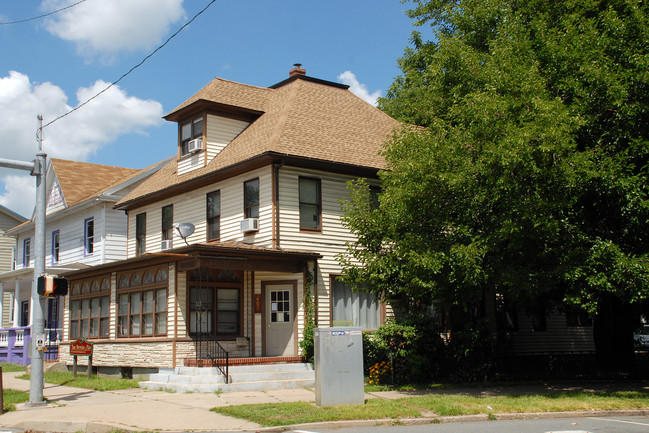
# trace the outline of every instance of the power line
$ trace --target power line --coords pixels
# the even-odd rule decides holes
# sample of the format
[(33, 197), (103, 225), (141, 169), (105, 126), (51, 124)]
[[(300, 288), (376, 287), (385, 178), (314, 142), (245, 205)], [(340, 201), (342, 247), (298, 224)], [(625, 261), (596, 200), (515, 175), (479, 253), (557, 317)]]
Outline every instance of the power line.
[(27, 22), (43, 18), (63, 11), (78, 5), (86, 1), (87, 0), (80, 0), (78, 2), (57, 10), (38, 16), (26, 19), (14, 21), (4, 22), (0, 22), (0, 25), (5, 25), (18, 24)]
[(76, 111), (101, 95), (114, 86), (136, 69), (146, 62), (151, 57), (165, 46), (176, 36), (189, 25), (199, 16), (209, 8), (217, 0), (213, 0), (200, 11), (196, 14), (173, 34), (161, 45), (148, 55), (139, 63), (133, 67), (119, 78), (118, 79), (96, 94), (66, 113), (56, 118), (43, 126), (43, 128), (47, 127), (59, 120)]

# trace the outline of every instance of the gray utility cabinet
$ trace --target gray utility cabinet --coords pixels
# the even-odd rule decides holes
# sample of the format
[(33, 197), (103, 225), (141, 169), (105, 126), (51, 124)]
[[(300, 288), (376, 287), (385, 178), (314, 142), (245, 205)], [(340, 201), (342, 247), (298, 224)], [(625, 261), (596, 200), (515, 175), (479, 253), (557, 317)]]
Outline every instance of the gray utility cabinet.
[(363, 365), (362, 332), (361, 328), (353, 327), (332, 327), (328, 328), (315, 328), (314, 333), (314, 350), (316, 389), (316, 406), (352, 405), (364, 404), (364, 384)]

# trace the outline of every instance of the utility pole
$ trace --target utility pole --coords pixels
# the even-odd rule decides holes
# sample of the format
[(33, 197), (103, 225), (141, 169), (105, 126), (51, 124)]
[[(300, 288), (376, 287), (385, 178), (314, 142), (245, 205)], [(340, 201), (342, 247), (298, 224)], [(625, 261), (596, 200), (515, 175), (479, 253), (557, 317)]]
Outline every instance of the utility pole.
[(31, 292), (31, 300), (33, 321), (31, 327), (31, 349), (30, 353), (31, 361), (30, 398), (28, 405), (33, 406), (39, 406), (47, 404), (43, 399), (43, 391), (44, 385), (42, 348), (38, 346), (37, 341), (44, 338), (44, 322), (43, 305), (37, 290), (37, 281), (39, 276), (45, 274), (45, 226), (46, 180), (45, 176), (46, 168), (46, 154), (42, 151), (43, 131), (43, 115), (37, 115), (40, 123), (37, 136), (39, 147), (36, 159), (31, 162), (27, 162), (12, 160), (0, 159), (0, 167), (4, 167), (29, 171), (31, 175), (36, 177), (36, 203), (34, 215), (35, 232), (34, 247), (34, 268)]

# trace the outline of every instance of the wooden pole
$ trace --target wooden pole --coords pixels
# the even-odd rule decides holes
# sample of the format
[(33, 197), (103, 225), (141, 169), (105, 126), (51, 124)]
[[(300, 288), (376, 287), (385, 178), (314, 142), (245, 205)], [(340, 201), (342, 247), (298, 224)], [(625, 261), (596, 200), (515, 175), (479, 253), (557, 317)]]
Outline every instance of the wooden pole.
[(87, 374), (87, 378), (90, 379), (92, 374), (92, 355), (89, 355), (88, 360)]
[(77, 374), (77, 366), (78, 368), (77, 359), (77, 355), (74, 355), (73, 358), (73, 377), (76, 378)]
[(3, 379), (2, 366), (0, 366), (0, 415), (4, 413), (4, 396)]

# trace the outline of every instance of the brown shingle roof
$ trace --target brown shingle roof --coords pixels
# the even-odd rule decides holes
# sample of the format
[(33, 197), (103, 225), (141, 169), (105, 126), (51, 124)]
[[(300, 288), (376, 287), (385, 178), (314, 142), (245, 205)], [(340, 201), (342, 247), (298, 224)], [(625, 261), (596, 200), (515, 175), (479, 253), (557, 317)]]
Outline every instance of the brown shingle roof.
[(60, 186), (62, 194), (68, 207), (73, 206), (81, 202), (98, 195), (103, 192), (137, 174), (141, 170), (135, 169), (118, 167), (80, 162), (51, 158), (51, 162)]
[(139, 186), (117, 204), (127, 206), (137, 200), (158, 192), (210, 174), (267, 153), (303, 158), (375, 169), (385, 168), (385, 159), (378, 153), (382, 146), (399, 122), (354, 95), (344, 86), (307, 77), (298, 76), (270, 88), (254, 87), (217, 78), (168, 115), (166, 119), (179, 120), (196, 105), (206, 101), (223, 106), (237, 106), (250, 111), (264, 112), (217, 155), (206, 167), (177, 176), (177, 161), (173, 161)]

